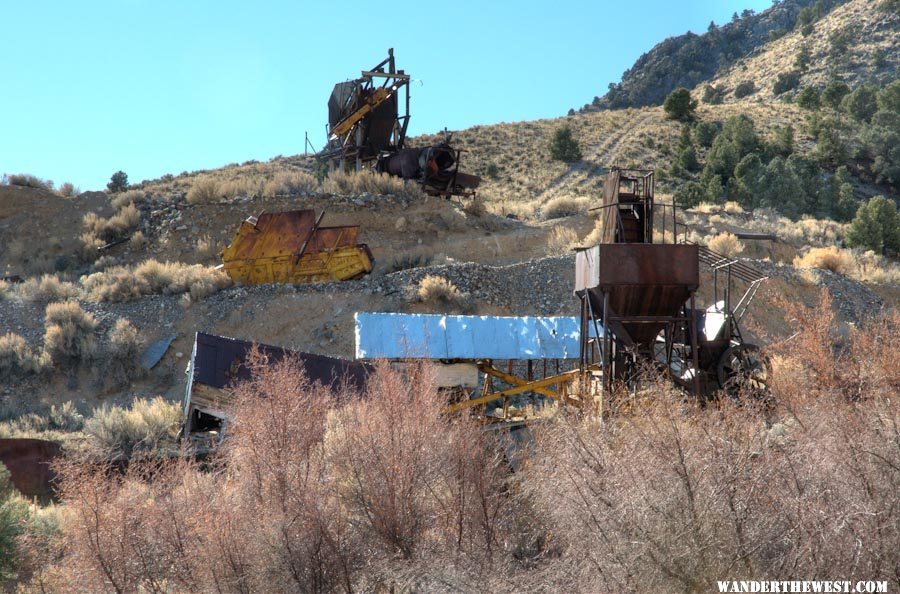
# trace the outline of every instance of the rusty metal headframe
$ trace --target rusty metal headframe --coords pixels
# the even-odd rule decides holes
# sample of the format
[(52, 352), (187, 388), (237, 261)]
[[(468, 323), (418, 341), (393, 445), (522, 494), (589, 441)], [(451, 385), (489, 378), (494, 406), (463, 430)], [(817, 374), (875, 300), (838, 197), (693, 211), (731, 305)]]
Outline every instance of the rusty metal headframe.
[(387, 57), (370, 70), (364, 70), (357, 79), (336, 84), (329, 99), (328, 142), (320, 157), (331, 161), (334, 167), (344, 169), (351, 164), (358, 170), (366, 163), (370, 163), (384, 151), (396, 151), (404, 148), (409, 119), (409, 77), (403, 70), (396, 69), (393, 48), (389, 48)]

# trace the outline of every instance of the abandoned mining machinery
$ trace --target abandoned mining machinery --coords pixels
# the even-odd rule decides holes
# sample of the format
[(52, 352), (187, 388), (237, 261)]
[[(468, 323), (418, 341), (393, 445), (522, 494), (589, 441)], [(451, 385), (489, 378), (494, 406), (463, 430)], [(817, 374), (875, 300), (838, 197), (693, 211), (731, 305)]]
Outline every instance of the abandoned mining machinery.
[[(612, 168), (605, 178), (602, 203), (597, 209), (603, 222), (603, 236), (599, 245), (576, 250), (576, 293), (581, 303), (581, 336), (580, 369), (598, 373), (604, 393), (610, 393), (616, 383), (629, 384), (637, 380), (644, 363), (663, 367), (674, 382), (701, 397), (721, 390), (731, 398), (765, 398), (768, 394), (769, 363), (756, 345), (745, 342), (739, 325), (766, 276), (747, 264), (686, 240), (686, 229), (676, 221), (674, 205), (655, 203), (653, 171)], [(702, 310), (696, 307), (696, 292), (700, 285), (701, 264), (712, 273), (712, 304)]]
[(317, 156), (333, 170), (363, 169), (367, 168), (420, 183), (427, 194), (437, 196), (472, 196), (481, 181), (480, 177), (458, 171), (462, 151), (451, 146), (449, 133), (443, 142), (431, 146), (411, 148), (406, 146), (407, 132), (410, 119), (410, 75), (396, 68), (393, 49), (388, 49), (388, 57), (369, 70), (362, 71), (360, 78), (335, 84), (328, 102), (328, 141), (326, 146)]
[(264, 212), (257, 217), (252, 216), (243, 221), (231, 242), (221, 253), (224, 271), (234, 280), (243, 284), (298, 283), (353, 280), (371, 272), (375, 262), (367, 244), (357, 244), (359, 226), (322, 226), (324, 211), (317, 218), (314, 211), (309, 209), (270, 213)]
[[(638, 390), (644, 370), (651, 368), (663, 371), (674, 383), (699, 397), (712, 397), (719, 392), (736, 399), (768, 399), (769, 364), (758, 347), (745, 341), (739, 324), (766, 277), (747, 264), (686, 241), (686, 229), (676, 222), (674, 204), (654, 203), (653, 171), (611, 168), (605, 180), (602, 204), (596, 208), (604, 225), (600, 244), (576, 249), (575, 294), (580, 300), (579, 317), (517, 317), (382, 313), (356, 313), (357, 360), (389, 359), (401, 365), (413, 358), (433, 361), (439, 386), (455, 393), (446, 411), (481, 411), (481, 418), (490, 423), (523, 423), (547, 402), (599, 408), (619, 389)], [(696, 295), (701, 283), (701, 266), (709, 270), (712, 281), (710, 306), (698, 309)]]

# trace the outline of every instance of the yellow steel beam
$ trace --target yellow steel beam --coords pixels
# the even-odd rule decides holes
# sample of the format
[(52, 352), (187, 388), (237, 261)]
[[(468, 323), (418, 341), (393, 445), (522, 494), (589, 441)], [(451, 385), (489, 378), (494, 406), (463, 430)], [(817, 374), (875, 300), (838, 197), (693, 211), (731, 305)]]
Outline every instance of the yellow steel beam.
[(454, 404), (446, 408), (445, 412), (452, 413), (483, 404), (499, 399), (531, 391), (536, 391), (540, 388), (544, 388), (548, 386), (561, 384), (571, 380), (579, 374), (579, 370), (575, 369), (561, 374), (522, 384), (505, 390), (477, 398), (468, 400)]
[(383, 88), (376, 89), (373, 95), (367, 99), (364, 105), (341, 121), (337, 123), (331, 131), (330, 140), (334, 140), (351, 130), (353, 126), (357, 123), (384, 101), (392, 95), (396, 88), (396, 85), (389, 89)]
[[(518, 377), (501, 371), (487, 364), (479, 364), (478, 366), (479, 370), (492, 376), (500, 379), (515, 386), (520, 386), (529, 384), (529, 382)], [(538, 388), (533, 390), (536, 392), (554, 399), (558, 399), (559, 396), (557, 392), (543, 388)]]

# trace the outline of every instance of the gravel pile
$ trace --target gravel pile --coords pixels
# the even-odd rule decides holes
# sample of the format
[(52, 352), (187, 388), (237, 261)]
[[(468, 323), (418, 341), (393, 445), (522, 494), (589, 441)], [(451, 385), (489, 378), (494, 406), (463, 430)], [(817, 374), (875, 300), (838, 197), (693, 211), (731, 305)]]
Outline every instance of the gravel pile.
[[(885, 305), (884, 301), (863, 284), (845, 276), (837, 274), (825, 269), (815, 269), (815, 274), (818, 279), (818, 283), (828, 291), (835, 305), (846, 320), (855, 324), (881, 310)], [(802, 278), (799, 271), (792, 266), (763, 261), (754, 261), (750, 263), (772, 278), (779, 278), (791, 283), (808, 283), (806, 279)]]

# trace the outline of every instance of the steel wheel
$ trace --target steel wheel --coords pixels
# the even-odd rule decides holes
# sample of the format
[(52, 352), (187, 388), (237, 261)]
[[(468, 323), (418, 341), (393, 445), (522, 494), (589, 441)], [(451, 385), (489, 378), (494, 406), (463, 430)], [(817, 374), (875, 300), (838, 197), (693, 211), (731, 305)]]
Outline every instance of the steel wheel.
[(770, 365), (768, 360), (761, 352), (758, 346), (751, 344), (740, 344), (729, 347), (721, 357), (717, 365), (717, 377), (719, 385), (728, 396), (735, 399), (747, 396), (759, 399), (766, 399), (769, 394), (768, 382), (770, 375)]

